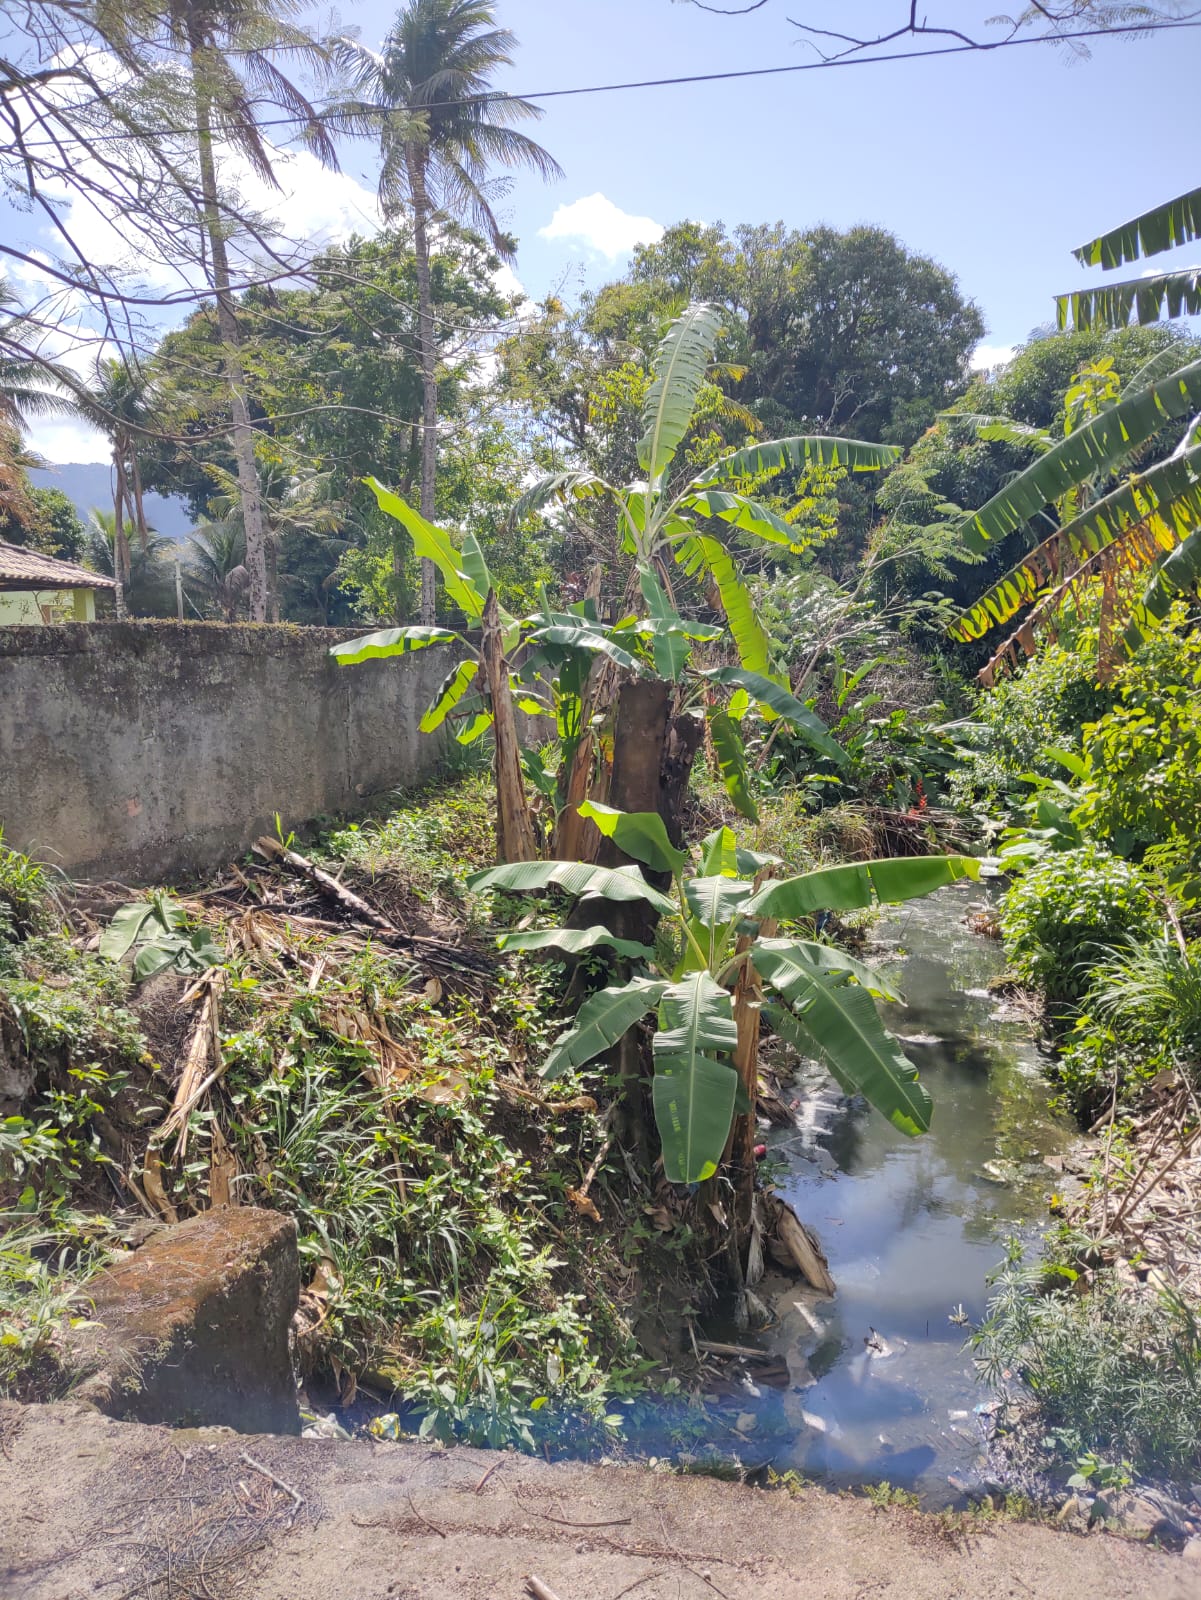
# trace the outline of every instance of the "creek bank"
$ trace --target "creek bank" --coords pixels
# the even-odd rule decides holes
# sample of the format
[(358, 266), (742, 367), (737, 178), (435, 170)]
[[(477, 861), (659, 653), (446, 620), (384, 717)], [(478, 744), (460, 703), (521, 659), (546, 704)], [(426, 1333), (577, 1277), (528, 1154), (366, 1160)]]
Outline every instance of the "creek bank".
[(728, 1600), (842, 1600), (885, 1593), (893, 1600), (1010, 1600), (1015, 1593), (1036, 1600), (1199, 1600), (1201, 1561), (1105, 1536), (1076, 1537), (1055, 1529), (990, 1517), (939, 1517), (810, 1488), (787, 1494), (665, 1473), (545, 1462), (517, 1454), (243, 1436), (119, 1423), (69, 1403), (30, 1408), (2, 1402), (0, 1409), (0, 1517), (10, 1532), (0, 1559), (0, 1593), (33, 1600), (111, 1591), (135, 1600), (180, 1600), (200, 1592), (221, 1600), (252, 1594), (258, 1600), (467, 1600), (524, 1600), (526, 1575), (535, 1574), (562, 1600), (723, 1596)]

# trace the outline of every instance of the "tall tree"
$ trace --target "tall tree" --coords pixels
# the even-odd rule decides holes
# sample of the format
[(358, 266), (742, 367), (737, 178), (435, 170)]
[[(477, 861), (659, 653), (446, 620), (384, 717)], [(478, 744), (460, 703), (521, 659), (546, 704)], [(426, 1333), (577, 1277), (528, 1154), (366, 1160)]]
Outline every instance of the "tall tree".
[(268, 557), (262, 498), (229, 251), (229, 214), (222, 201), (217, 147), (222, 144), (247, 161), (258, 177), (277, 188), (272, 149), (259, 125), (264, 105), (281, 109), (295, 122), (310, 148), (329, 165), (337, 164), (326, 124), (310, 101), (277, 64), (278, 57), (323, 72), (329, 63), (325, 50), (305, 30), (288, 20), (306, 9), (300, 0), (168, 0), (162, 16), (169, 45), (180, 53), (186, 66), (194, 124), (199, 207), (208, 249), (208, 268), (215, 296), (245, 533), (250, 620), (266, 621), (269, 611)]
[[(488, 0), (407, 0), (378, 54), (349, 39), (341, 42), (340, 53), (353, 74), (357, 102), (346, 109), (351, 123), (378, 132), (383, 150), (379, 195), (386, 218), (407, 205), (412, 211), (419, 297), (419, 334), (423, 395), (420, 510), (427, 521), (435, 516), (437, 429), (436, 341), (431, 276), (431, 226), (440, 215), (469, 219), (502, 257), (512, 258), (516, 246), (501, 228), (491, 205), (498, 187), (488, 176), (491, 166), (528, 167), (547, 179), (562, 175), (559, 166), (545, 150), (514, 125), (543, 115), (533, 103), (492, 90), (490, 82), (497, 69), (511, 64), (517, 40), (511, 32), (496, 27), (494, 7)], [(423, 624), (434, 624), (436, 608), (434, 563), (423, 559), (420, 616)]]

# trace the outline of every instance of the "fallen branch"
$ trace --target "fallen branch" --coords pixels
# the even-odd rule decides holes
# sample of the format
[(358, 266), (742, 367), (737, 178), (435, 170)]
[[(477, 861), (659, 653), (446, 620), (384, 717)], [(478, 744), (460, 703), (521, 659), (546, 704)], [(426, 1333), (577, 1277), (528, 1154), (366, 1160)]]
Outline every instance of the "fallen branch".
[(277, 1488), (292, 1498), (293, 1506), (287, 1525), (290, 1529), (297, 1514), (306, 1502), (295, 1488), (283, 1481), (262, 1464), (245, 1452), (240, 1452), (240, 1459), (270, 1482)]
[(737, 1358), (765, 1363), (772, 1362), (775, 1358), (773, 1353), (746, 1346), (696, 1338), (694, 1342), (697, 1349), (713, 1355), (730, 1358)]
[[(174, 1157), (179, 1160), (186, 1154), (189, 1114), (226, 1069), (220, 1049), (218, 1000), (222, 978), (219, 969), (211, 969), (182, 997), (183, 1002), (202, 995), (200, 1008), (188, 1038), (183, 1069), (171, 1109), (154, 1138), (154, 1144), (161, 1147), (173, 1133), (178, 1133)], [(215, 1069), (205, 1074), (210, 1061), (215, 1061)]]
[(411, 934), (400, 928), (364, 899), (300, 853), (284, 846), (269, 836), (261, 836), (253, 847), (269, 861), (288, 866), (311, 881), (326, 899), (337, 905), (354, 920), (368, 925), (391, 941), (399, 944), (428, 959), (475, 971), (489, 971), (489, 964), (476, 952), (431, 937)]

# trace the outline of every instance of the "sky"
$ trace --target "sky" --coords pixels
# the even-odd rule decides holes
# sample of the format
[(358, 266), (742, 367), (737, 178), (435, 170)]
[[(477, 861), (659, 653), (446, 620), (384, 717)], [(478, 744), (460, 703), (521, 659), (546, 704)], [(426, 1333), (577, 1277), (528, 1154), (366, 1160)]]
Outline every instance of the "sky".
[[(951, 270), (984, 315), (987, 331), (976, 362), (993, 364), (1053, 315), (1052, 294), (1090, 281), (1069, 254), (1073, 245), (1197, 184), (1199, 31), (1138, 40), (1097, 39), (1087, 61), (1052, 46), (552, 99), (541, 122), (531, 129), (565, 171), (553, 185), (519, 172), (496, 210), (519, 243), (516, 278), (534, 300), (554, 289), (568, 299), (620, 273), (632, 248), (677, 220), (883, 226)], [(716, 16), (672, 0), (498, 0), (498, 19), (520, 39), (515, 65), (497, 85), (522, 93), (817, 61), (788, 20), (789, 15), (867, 34), (894, 28), (907, 9), (902, 0), (771, 0), (748, 16)], [(339, 174), (323, 173), (307, 155), (292, 161), (280, 205), (291, 230), (327, 240), (370, 229), (374, 215), (367, 151), (351, 148)], [(72, 424), (43, 426), (32, 441), (51, 460), (102, 459), (104, 447)], [(1000, 0), (925, 0), (926, 15), (984, 37)], [(378, 45), (394, 12), (393, 5), (367, 0), (343, 15), (368, 45)], [(1201, 248), (1189, 247), (1155, 260), (1156, 270), (1195, 263)]]

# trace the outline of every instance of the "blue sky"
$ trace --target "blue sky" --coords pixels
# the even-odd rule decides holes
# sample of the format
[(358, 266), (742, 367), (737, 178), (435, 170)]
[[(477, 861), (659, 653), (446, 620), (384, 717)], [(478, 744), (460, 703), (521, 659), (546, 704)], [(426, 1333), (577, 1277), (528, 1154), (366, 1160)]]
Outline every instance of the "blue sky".
[[(985, 315), (989, 351), (1010, 348), (1051, 316), (1053, 292), (1087, 281), (1069, 250), (1093, 234), (1201, 181), (1197, 148), (1201, 32), (1095, 42), (1086, 62), (1051, 47), (551, 100), (535, 132), (566, 172), (553, 186), (519, 173), (497, 210), (521, 244), (515, 271), (527, 293), (536, 298), (556, 287), (569, 298), (621, 271), (631, 244), (678, 220), (882, 225), (953, 271)], [(521, 39), (516, 65), (500, 85), (522, 92), (815, 61), (787, 20), (789, 13), (866, 33), (894, 27), (907, 8), (900, 0), (772, 0), (753, 16), (721, 18), (669, 0), (498, 0), (498, 15)], [(299, 172), (286, 207), (293, 226), (332, 236), (367, 224), (372, 177), (361, 152), (350, 150), (341, 176)], [(999, 0), (927, 0), (927, 16), (985, 36)], [(367, 44), (378, 45), (396, 8), (371, 0), (342, 14)], [(59, 428), (34, 441), (55, 460), (80, 459), (86, 442), (77, 430)], [(1201, 252), (1195, 247), (1162, 259), (1164, 265), (1191, 263)]]

